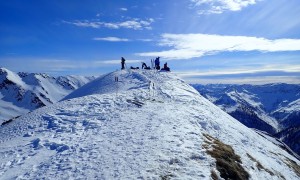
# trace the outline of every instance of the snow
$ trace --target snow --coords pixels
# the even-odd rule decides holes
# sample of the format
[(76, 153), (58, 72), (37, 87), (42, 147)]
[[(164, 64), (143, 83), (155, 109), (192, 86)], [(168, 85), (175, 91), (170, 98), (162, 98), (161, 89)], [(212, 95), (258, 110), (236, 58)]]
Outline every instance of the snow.
[[(233, 114), (239, 111), (246, 112), (245, 109), (247, 109), (249, 114), (250, 115), (254, 114), (258, 117), (259, 121), (256, 121), (254, 116), (253, 123), (263, 121), (274, 128), (278, 132), (284, 130), (284, 128), (289, 128), (282, 122), (286, 121), (286, 117), (294, 117), (289, 115), (293, 114), (292, 113), (296, 114), (300, 110), (296, 103), (292, 103), (299, 100), (300, 85), (294, 84), (276, 84), (254, 85), (238, 85), (230, 84), (226, 85), (212, 84), (203, 86), (199, 84), (192, 85), (197, 89), (206, 97), (212, 102), (220, 107), (228, 113)], [(261, 127), (255, 127), (262, 130), (266, 130), (265, 126)], [(268, 128), (270, 133), (275, 133)], [(241, 122), (246, 122), (240, 118)]]
[(273, 115), (279, 119), (281, 123), (283, 131), (284, 130), (292, 127), (296, 127), (299, 126), (299, 118), (300, 112), (299, 114), (300, 106), (300, 99), (293, 101), (288, 104), (285, 106), (280, 108), (275, 111), (274, 111), (272, 115)]
[(29, 88), (21, 79), (17, 74), (7, 69), (3, 68), (1, 68), (1, 72), (2, 71), (6, 73), (6, 78), (11, 81), (15, 83), (25, 89), (28, 89)]
[[(232, 146), (243, 162), (242, 166), (248, 171), (252, 179), (280, 179), (280, 175), (287, 179), (299, 179), (295, 172), (286, 165), (286, 159), (290, 159), (300, 164), (299, 161), (271, 141), (246, 127), (201, 96), (197, 91), (173, 74), (164, 72), (136, 70), (138, 71), (116, 71), (103, 76), (89, 83), (72, 93), (61, 102), (38, 109), (11, 122), (0, 128), (0, 179), (161, 179), (168, 176), (177, 179), (211, 179), (211, 169), (215, 169), (215, 160), (209, 155), (203, 147), (205, 139), (204, 134), (208, 134)], [(247, 153), (254, 157), (266, 168), (275, 173), (273, 176), (263, 170), (259, 170), (246, 154)], [(127, 101), (134, 99), (144, 103), (141, 108)], [(115, 76), (119, 76), (119, 82), (114, 82)], [(154, 83), (154, 87), (150, 91), (150, 83)]]
[(71, 76), (66, 76), (67, 79), (71, 82), (72, 82), (76, 89), (86, 84), (95, 78), (96, 77), (77, 76), (79, 75), (69, 75)]
[[(5, 121), (28, 112), (45, 105), (49, 105), (56, 102), (60, 100), (68, 94), (80, 87), (89, 81), (94, 79), (94, 77), (71, 76), (56, 78), (50, 76), (46, 74), (40, 73), (23, 73), (25, 72), (15, 73), (10, 71), (4, 68), (0, 68), (0, 103), (0, 125)], [(58, 81), (63, 79), (65, 81)]]
[(3, 101), (1, 96), (2, 95), (0, 92), (0, 105), (1, 103), (0, 110), (0, 125), (5, 121), (3, 120), (7, 120), (20, 115), (20, 114), (24, 114), (28, 112), (28, 110), (20, 107), (18, 107), (14, 105), (10, 102)]
[[(243, 101), (247, 103), (250, 107), (255, 107), (253, 108), (257, 109), (256, 115), (261, 119), (266, 122), (270, 125), (276, 129), (279, 129), (279, 125), (277, 120), (276, 122), (276, 119), (269, 116), (264, 112), (262, 103), (258, 101), (259, 98), (245, 90), (242, 90), (245, 92), (240, 92), (234, 91), (227, 93), (226, 94), (230, 97), (237, 102), (239, 101)], [(233, 106), (234, 107), (229, 107), (229, 109), (225, 111), (230, 112), (231, 112), (235, 110), (237, 108)]]
[[(243, 97), (243, 100), (247, 101), (247, 103), (248, 103), (253, 107), (259, 108), (263, 105), (259, 102), (257, 102), (253, 99), (258, 99), (255, 95), (248, 93), (250, 92), (246, 93), (242, 92), (240, 93), (236, 91), (235, 92), (231, 92), (227, 94), (231, 97), (231, 98), (235, 100), (239, 100), (238, 97)], [(243, 90), (246, 92), (248, 91)]]
[(286, 114), (299, 111), (300, 109), (300, 99), (298, 99), (294, 101), (289, 103), (286, 107), (279, 108), (278, 110), (274, 111), (274, 113), (279, 112), (286, 113)]
[[(42, 78), (39, 76), (36, 78), (41, 81), (40, 82), (41, 87), (45, 87), (44, 88), (48, 93), (48, 97), (52, 102), (56, 102), (60, 100), (68, 94), (72, 92), (72, 90), (67, 90), (63, 87), (55, 83), (50, 81), (50, 80), (43, 78)], [(48, 105), (49, 103), (50, 102), (46, 103)]]
[(57, 83), (61, 85), (66, 88), (68, 87), (71, 90), (77, 89), (82, 86), (91, 81), (92, 80), (96, 79), (98, 77), (92, 76), (88, 77), (75, 75), (69, 75), (67, 76), (61, 76), (57, 77)]

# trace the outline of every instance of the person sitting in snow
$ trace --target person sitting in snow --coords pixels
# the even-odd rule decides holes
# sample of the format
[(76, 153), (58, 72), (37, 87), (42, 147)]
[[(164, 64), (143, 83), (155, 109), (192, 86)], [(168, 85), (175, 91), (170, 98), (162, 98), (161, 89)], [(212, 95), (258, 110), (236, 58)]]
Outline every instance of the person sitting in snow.
[(147, 64), (143, 62), (142, 65), (142, 69), (152, 69), (146, 65)]
[(137, 70), (135, 69), (139, 69), (139, 67), (135, 67), (131, 66), (130, 69)]
[(167, 63), (165, 63), (164, 66), (164, 68), (160, 69), (166, 71), (170, 71), (170, 69), (167, 65)]

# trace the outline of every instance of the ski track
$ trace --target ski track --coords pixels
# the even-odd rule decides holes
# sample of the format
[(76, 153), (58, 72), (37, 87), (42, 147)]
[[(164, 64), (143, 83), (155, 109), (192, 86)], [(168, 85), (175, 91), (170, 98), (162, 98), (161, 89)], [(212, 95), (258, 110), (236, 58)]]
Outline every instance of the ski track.
[[(106, 84), (116, 73), (122, 77), (120, 82), (115, 84), (111, 87), (107, 87), (111, 93), (97, 94), (70, 99), (39, 109), (0, 128), (0, 179), (160, 179), (165, 176), (174, 179), (210, 179), (212, 170), (215, 165), (215, 160), (208, 155), (203, 147), (204, 140), (203, 133), (209, 134), (233, 146), (234, 150), (241, 156), (244, 166), (251, 175), (252, 179), (281, 179), (265, 172), (261, 172), (253, 167), (254, 166), (245, 155), (245, 151), (258, 158), (265, 159), (261, 163), (274, 171), (280, 173), (279, 168), (289, 173), (285, 175), (287, 179), (297, 179), (296, 175), (281, 163), (282, 158), (273, 155), (280, 152), (285, 157), (293, 159), (290, 155), (244, 126), (199, 95), (197, 91), (187, 85), (181, 80), (166, 73), (150, 72), (139, 73), (135, 72), (128, 73), (121, 71), (103, 77)], [(141, 107), (126, 101), (128, 99), (136, 99), (144, 103)], [(155, 96), (151, 96), (149, 88), (149, 81), (155, 82), (154, 92)], [(274, 154), (270, 154), (270, 148)]]

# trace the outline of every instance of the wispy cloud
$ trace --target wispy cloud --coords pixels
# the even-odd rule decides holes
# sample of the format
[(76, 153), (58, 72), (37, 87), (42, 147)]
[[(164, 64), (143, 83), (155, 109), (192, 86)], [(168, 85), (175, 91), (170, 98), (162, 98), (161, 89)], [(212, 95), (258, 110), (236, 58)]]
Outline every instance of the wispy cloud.
[(273, 83), (280, 83), (295, 84), (299, 84), (300, 80), (299, 76), (267, 76), (247, 77), (242, 77), (244, 78), (238, 77), (216, 77), (218, 78), (212, 77), (201, 77), (197, 76), (199, 77), (180, 77), (184, 79), (189, 83), (196, 84), (252, 84), (259, 85)]
[[(121, 60), (109, 60), (105, 59), (101, 60), (89, 60), (91, 61), (83, 60), (68, 60), (62, 59), (40, 58), (27, 58), (21, 57), (23, 58), (0, 58), (0, 62), (6, 63), (6, 66), (4, 67), (16, 72), (23, 72), (21, 71), (30, 72), (43, 72), (48, 73), (53, 75), (72, 74), (79, 74), (84, 75), (99, 74), (107, 72), (109, 68), (109, 70), (115, 70), (115, 68), (119, 68)], [(24, 64), (21, 67), (16, 65), (22, 63)], [(128, 63), (132, 61), (128, 60)]]
[(278, 64), (276, 65), (265, 65), (254, 68), (255, 67), (238, 67), (228, 68), (210, 69), (204, 70), (200, 72), (195, 71), (179, 72), (178, 71), (178, 75), (191, 83), (202, 83), (206, 84), (211, 83), (223, 83), (228, 84), (226, 83), (232, 84), (230, 83), (239, 84), (255, 84), (278, 83), (300, 83), (300, 65), (292, 65)]
[(121, 11), (128, 11), (128, 9), (124, 7), (120, 8)]
[(135, 18), (133, 19), (121, 22), (109, 22), (95, 21), (85, 20), (67, 21), (63, 21), (63, 23), (74, 25), (80, 27), (98, 28), (102, 28), (117, 29), (124, 28), (138, 30), (148, 29), (148, 30), (152, 29), (151, 25), (154, 21), (154, 19), (150, 18), (145, 20), (137, 19), (139, 18)]
[(215, 76), (234, 75), (250, 74), (261, 73), (276, 72), (293, 73), (298, 73), (299, 75), (300, 69), (300, 65), (292, 65), (279, 64), (275, 65), (264, 65), (257, 67), (244, 67), (224, 68), (220, 68), (203, 70), (200, 72), (194, 71), (182, 72), (178, 72), (183, 76), (188, 76), (186, 77), (193, 76)]
[(101, 37), (103, 38), (96, 37), (98, 38), (94, 38), (92, 39), (98, 41), (102, 41), (117, 42), (126, 42), (130, 40), (125, 38), (111, 37)]
[(263, 38), (243, 36), (224, 36), (220, 35), (198, 34), (162, 34), (162, 38), (158, 45), (163, 46), (172, 48), (170, 50), (154, 52), (150, 52), (136, 53), (136, 55), (141, 56), (149, 57), (156, 56), (160, 56), (167, 59), (189, 59), (197, 57), (201, 57), (207, 55), (216, 54), (222, 52), (247, 51), (277, 52), (282, 51), (300, 51), (300, 39), (279, 39), (271, 40)]
[(239, 11), (247, 6), (257, 4), (255, 3), (261, 0), (191, 0), (193, 7), (195, 7), (199, 9), (198, 12), (198, 14), (220, 14), (226, 11)]
[(152, 39), (129, 39), (125, 38), (113, 37), (96, 37), (92, 39), (98, 41), (102, 41), (117, 42), (122, 42), (135, 41), (150, 42), (154, 40)]

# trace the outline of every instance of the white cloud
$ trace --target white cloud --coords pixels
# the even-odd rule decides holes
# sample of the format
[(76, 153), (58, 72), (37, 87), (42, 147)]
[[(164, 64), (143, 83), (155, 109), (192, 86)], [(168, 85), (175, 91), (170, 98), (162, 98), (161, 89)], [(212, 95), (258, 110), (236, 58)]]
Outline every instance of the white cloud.
[(102, 41), (119, 42), (126, 42), (130, 40), (125, 38), (111, 37), (104, 37), (102, 38), (93, 38), (93, 40)]
[(219, 14), (224, 12), (225, 11), (239, 11), (247, 6), (256, 4), (259, 0), (191, 0), (191, 3), (192, 1), (194, 7), (199, 8), (198, 13), (201, 14)]
[[(97, 59), (91, 60), (86, 59), (78, 60), (55, 59), (41, 58), (28, 58), (24, 57), (20, 58), (0, 58), (0, 63), (5, 64), (5, 68), (9, 69), (16, 72), (41, 72), (48, 73), (54, 75), (72, 74), (89, 75), (97, 75), (111, 71), (121, 67), (121, 57), (117, 60), (103, 59), (95, 60)], [(142, 60), (131, 59), (127, 59), (125, 56), (127, 66), (136, 65), (140, 65)], [(17, 64), (22, 64), (22, 66), (17, 66)]]
[(76, 21), (72, 22), (66, 21), (62, 21), (63, 23), (70, 24), (81, 27), (87, 27), (96, 28), (100, 28), (103, 24), (103, 22), (92, 22), (85, 20), (81, 21)]
[[(127, 28), (129, 29), (133, 29), (137, 30), (138, 29), (142, 29), (142, 28), (144, 24), (142, 22), (134, 21), (136, 20), (132, 20), (130, 21), (126, 21), (118, 23), (118, 26), (121, 27)], [(146, 24), (145, 27), (147, 26)]]
[(255, 84), (278, 83), (300, 83), (300, 76), (298, 75), (300, 71), (300, 65), (273, 64), (275, 65), (264, 65), (256, 67), (247, 67), (217, 68), (198, 71), (177, 72), (178, 75), (191, 83), (202, 83), (207, 84), (211, 83), (238, 84)]
[(128, 11), (128, 9), (124, 7), (119, 9), (122, 11)]
[(188, 83), (197, 84), (251, 84), (260, 85), (272, 83), (282, 83), (295, 84), (299, 84), (300, 82), (300, 78), (297, 76), (267, 76), (251, 77), (247, 77), (241, 78), (241, 77), (221, 78), (208, 78), (200, 77), (202, 78), (196, 77), (184, 77), (179, 75), (182, 79), (186, 80)]
[(300, 51), (300, 39), (281, 39), (271, 40), (263, 38), (242, 36), (224, 36), (220, 35), (198, 34), (162, 34), (162, 38), (158, 45), (163, 46), (170, 47), (169, 50), (154, 52), (149, 52), (137, 53), (136, 55), (149, 57), (156, 56), (160, 56), (167, 59), (189, 59), (197, 57), (201, 57), (207, 55), (216, 54), (222, 52), (247, 51), (277, 52), (278, 51)]
[(103, 27), (111, 29), (117, 29), (124, 28), (138, 30), (148, 29), (152, 29), (151, 25), (154, 21), (155, 20), (151, 18), (144, 20), (138, 19), (136, 18), (134, 19), (121, 22), (104, 22), (100, 21), (78, 20), (70, 22), (71, 21), (63, 21), (63, 23), (70, 24), (80, 27), (84, 27), (97, 28), (97, 29)]
[[(36, 72), (40, 72), (51, 73), (51, 74), (56, 73), (60, 74), (61, 72), (64, 73), (70, 71), (78, 71), (78, 72), (84, 69), (89, 69), (101, 67), (101, 66), (89, 61), (79, 61), (69, 60), (59, 59), (37, 58), (29, 58), (24, 57), (20, 58), (0, 58), (0, 61), (5, 63), (7, 68), (12, 70), (15, 71)], [(21, 64), (19, 63), (23, 62), (23, 66), (16, 66), (16, 64)]]
[[(203, 76), (214, 76), (233, 75), (251, 74), (260, 73), (275, 72), (294, 73), (299, 73), (300, 71), (300, 65), (291, 65), (281, 64), (277, 64), (275, 65), (264, 65), (257, 67), (245, 67), (225, 68), (220, 68), (203, 70), (200, 72), (195, 71), (183, 72), (178, 72), (182, 77), (186, 77)], [(275, 74), (277, 73), (272, 73)]]
[(102, 38), (98, 37), (94, 37), (96, 38), (93, 38), (93, 40), (99, 41), (103, 41), (118, 42), (122, 42), (133, 41), (137, 41), (150, 42), (154, 40), (152, 39), (129, 39), (125, 38), (111, 37), (100, 37)]
[[(121, 27), (117, 24), (113, 23), (101, 23), (104, 25), (102, 26), (110, 29), (118, 29)], [(99, 26), (98, 28), (100, 28)]]

